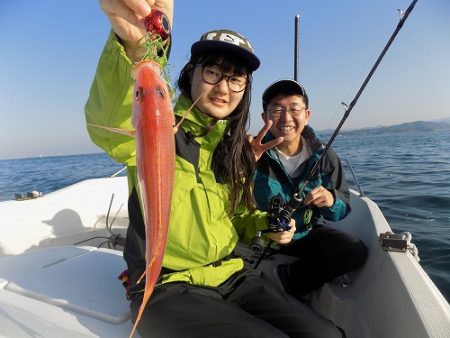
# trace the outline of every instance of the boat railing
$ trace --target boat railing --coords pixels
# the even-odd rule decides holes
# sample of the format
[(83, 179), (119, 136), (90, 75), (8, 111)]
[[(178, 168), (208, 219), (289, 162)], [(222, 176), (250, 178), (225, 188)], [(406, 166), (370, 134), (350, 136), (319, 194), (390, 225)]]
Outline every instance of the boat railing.
[(128, 168), (125, 166), (124, 167), (117, 171), (117, 172), (110, 176), (111, 178), (115, 177)]
[[(344, 165), (348, 168), (349, 172), (351, 175), (354, 183), (360, 195), (361, 196), (365, 196), (365, 195), (353, 169), (353, 168), (349, 160), (347, 159), (343, 159), (344, 163)], [(112, 178), (117, 176), (121, 173), (127, 169), (127, 167), (125, 166), (110, 176)]]
[(365, 196), (365, 195), (360, 184), (358, 180), (351, 164), (349, 160), (348, 159), (344, 159), (344, 162), (348, 169), (352, 177), (354, 183), (360, 195), (361, 196)]

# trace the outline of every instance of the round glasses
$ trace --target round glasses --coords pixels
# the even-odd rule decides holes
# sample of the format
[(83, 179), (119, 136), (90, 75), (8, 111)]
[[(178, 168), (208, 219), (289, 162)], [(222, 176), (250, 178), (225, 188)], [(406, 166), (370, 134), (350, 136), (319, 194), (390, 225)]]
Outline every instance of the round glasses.
[(276, 105), (277, 106), (269, 107), (268, 112), (274, 117), (280, 117), (284, 112), (288, 112), (292, 117), (296, 117), (301, 115), (306, 109), (307, 108), (296, 106), (288, 107)]
[(203, 81), (209, 84), (214, 85), (219, 84), (224, 78), (228, 85), (229, 89), (233, 92), (237, 93), (243, 91), (246, 87), (248, 81), (247, 77), (240, 75), (232, 75), (230, 76), (223, 74), (222, 70), (216, 66), (207, 66), (199, 64), (197, 65), (202, 67), (202, 75)]

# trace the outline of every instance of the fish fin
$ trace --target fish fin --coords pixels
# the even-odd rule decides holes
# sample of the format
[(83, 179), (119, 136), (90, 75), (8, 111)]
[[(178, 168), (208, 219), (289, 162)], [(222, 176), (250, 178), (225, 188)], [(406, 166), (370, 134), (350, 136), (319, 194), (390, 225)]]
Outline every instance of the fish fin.
[(137, 284), (139, 284), (145, 276), (146, 275), (146, 271), (144, 271), (139, 278), (136, 283)]
[(187, 115), (188, 115), (195, 105), (203, 95), (202, 93), (193, 103), (186, 111), (183, 115), (181, 119), (173, 128), (173, 133), (175, 134), (177, 133), (182, 122), (183, 122)]
[[(136, 320), (135, 321), (132, 329), (130, 333), (129, 338), (132, 338), (137, 328), (137, 326), (141, 319), (144, 311), (145, 306), (148, 300), (148, 298), (144, 301), (145, 296), (146, 296), (144, 292), (144, 297), (142, 303), (140, 304)], [(136, 283), (138, 285), (146, 274), (146, 269), (141, 276), (139, 278)]]
[[(152, 293), (153, 293), (154, 285), (150, 288), (147, 282), (146, 284), (142, 300), (142, 302), (139, 307), (137, 316), (135, 321), (131, 332), (129, 338), (132, 338), (136, 330), (138, 325), (142, 318), (145, 309)], [(143, 278), (144, 277), (148, 274), (150, 275), (150, 273), (155, 262), (155, 257), (153, 257), (153, 258), (149, 264), (147, 265), (145, 270), (136, 283), (137, 284), (139, 284)]]
[(137, 322), (136, 320), (133, 326), (132, 331), (130, 333), (129, 338), (132, 338), (133, 337), (137, 327)]
[(135, 135), (135, 130), (128, 130), (119, 128), (102, 126), (100, 125), (89, 123), (86, 124), (89, 126), (90, 126), (103, 129), (112, 132), (123, 135), (134, 137)]

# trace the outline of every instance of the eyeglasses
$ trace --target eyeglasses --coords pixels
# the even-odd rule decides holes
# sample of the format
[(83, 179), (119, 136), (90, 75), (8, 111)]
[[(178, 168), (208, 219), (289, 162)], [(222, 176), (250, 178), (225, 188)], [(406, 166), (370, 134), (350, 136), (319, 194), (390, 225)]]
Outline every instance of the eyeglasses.
[(245, 76), (239, 75), (233, 75), (229, 76), (223, 74), (222, 70), (215, 66), (206, 66), (200, 64), (196, 65), (202, 67), (202, 75), (203, 81), (209, 84), (214, 85), (219, 83), (225, 78), (229, 88), (231, 91), (237, 93), (243, 91), (246, 87), (248, 80)]
[(303, 111), (307, 111), (305, 107), (291, 106), (293, 107), (276, 106), (272, 106), (274, 107), (269, 107), (268, 112), (274, 117), (280, 117), (284, 112), (288, 112), (292, 117), (296, 117), (301, 115)]

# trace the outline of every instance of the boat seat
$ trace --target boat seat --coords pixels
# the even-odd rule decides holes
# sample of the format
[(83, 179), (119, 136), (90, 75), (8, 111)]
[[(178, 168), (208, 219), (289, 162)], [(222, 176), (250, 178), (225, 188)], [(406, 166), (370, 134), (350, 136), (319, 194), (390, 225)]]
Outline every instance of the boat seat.
[(112, 324), (120, 324), (130, 320), (129, 304), (125, 296), (125, 291), (118, 276), (126, 267), (121, 252), (104, 248), (63, 246), (30, 251), (19, 255), (3, 257), (0, 261), (0, 286), (3, 290), (59, 307), (64, 310), (77, 313)]

